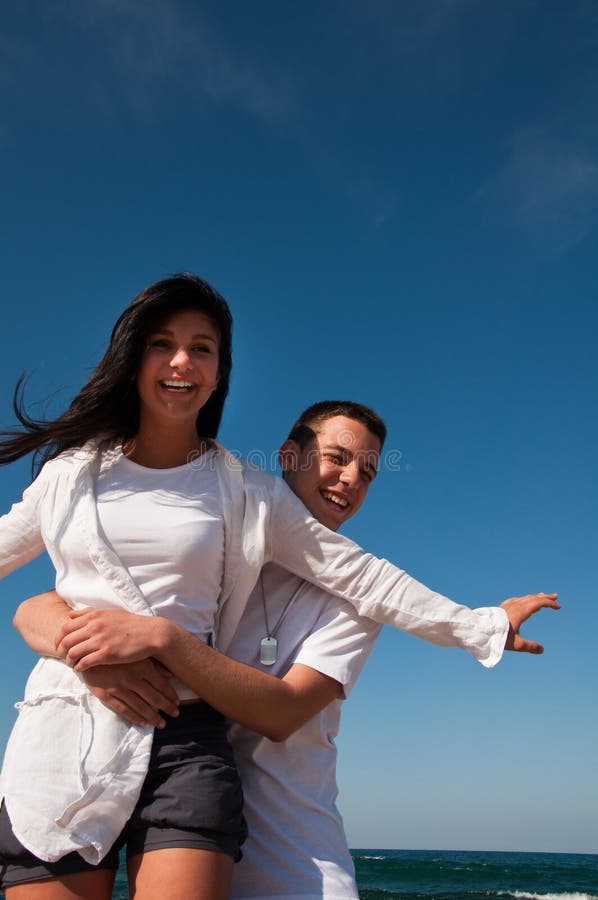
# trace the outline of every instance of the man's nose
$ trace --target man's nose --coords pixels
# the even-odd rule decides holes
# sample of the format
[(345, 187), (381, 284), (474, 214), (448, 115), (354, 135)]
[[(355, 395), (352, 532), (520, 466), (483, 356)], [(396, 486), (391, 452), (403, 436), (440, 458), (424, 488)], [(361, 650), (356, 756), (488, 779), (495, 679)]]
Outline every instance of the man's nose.
[(359, 484), (361, 479), (361, 474), (358, 466), (354, 460), (346, 465), (345, 465), (340, 475), (340, 479), (343, 483), (352, 488), (356, 488)]

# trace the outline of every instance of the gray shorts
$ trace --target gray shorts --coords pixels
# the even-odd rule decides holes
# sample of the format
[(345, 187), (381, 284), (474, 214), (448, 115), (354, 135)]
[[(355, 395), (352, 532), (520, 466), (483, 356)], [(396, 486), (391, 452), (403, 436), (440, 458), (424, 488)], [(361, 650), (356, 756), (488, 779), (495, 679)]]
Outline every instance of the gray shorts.
[(5, 805), (0, 809), (0, 888), (70, 874), (101, 869), (118, 869), (120, 848), (126, 847), (127, 857), (168, 847), (205, 849), (231, 855), (237, 862), (241, 857), (241, 845), (248, 834), (242, 811), (243, 801), (240, 780), (226, 736), (225, 718), (206, 703), (199, 702), (181, 706), (179, 718), (167, 719), (166, 728), (155, 731), (148, 771), (138, 802), (122, 833), (102, 861), (96, 865), (88, 864), (74, 851), (53, 864), (45, 862), (32, 855), (14, 836)]

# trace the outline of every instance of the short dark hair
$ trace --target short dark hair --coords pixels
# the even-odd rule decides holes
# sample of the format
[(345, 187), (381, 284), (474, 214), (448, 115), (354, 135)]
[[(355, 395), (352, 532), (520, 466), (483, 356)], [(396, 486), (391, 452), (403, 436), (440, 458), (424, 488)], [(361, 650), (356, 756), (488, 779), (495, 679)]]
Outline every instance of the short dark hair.
[(295, 441), (303, 450), (317, 434), (318, 430), (325, 421), (336, 416), (341, 416), (358, 421), (362, 424), (373, 434), (378, 437), (382, 448), (387, 435), (386, 425), (380, 416), (371, 408), (358, 402), (333, 400), (331, 401), (321, 401), (310, 406), (300, 415), (292, 427), (287, 439)]
[(107, 350), (87, 382), (64, 413), (52, 421), (36, 421), (25, 410), (23, 394), (24, 378), (20, 379), (15, 392), (13, 408), (24, 430), (0, 433), (0, 464), (8, 463), (34, 451), (38, 462), (43, 462), (70, 448), (79, 446), (93, 437), (124, 441), (134, 436), (138, 430), (140, 405), (136, 379), (148, 336), (170, 316), (183, 310), (195, 310), (207, 315), (219, 333), (219, 378), (217, 387), (199, 412), (196, 425), (198, 434), (205, 438), (216, 438), (229, 385), (232, 362), (232, 317), (225, 299), (205, 281), (193, 273), (183, 272), (156, 282), (141, 292), (126, 308), (116, 321)]

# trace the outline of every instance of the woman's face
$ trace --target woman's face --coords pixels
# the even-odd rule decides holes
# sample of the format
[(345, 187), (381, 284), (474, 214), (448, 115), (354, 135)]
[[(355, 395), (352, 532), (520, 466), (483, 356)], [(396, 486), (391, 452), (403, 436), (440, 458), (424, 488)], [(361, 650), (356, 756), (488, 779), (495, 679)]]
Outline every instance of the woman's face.
[(195, 310), (182, 310), (174, 314), (158, 326), (156, 330), (149, 334), (137, 377), (137, 384), (140, 401), (140, 423), (168, 424), (173, 427), (185, 425), (195, 428), (195, 421), (200, 410), (207, 401), (218, 383), (219, 356), (220, 339), (218, 330), (209, 317)]

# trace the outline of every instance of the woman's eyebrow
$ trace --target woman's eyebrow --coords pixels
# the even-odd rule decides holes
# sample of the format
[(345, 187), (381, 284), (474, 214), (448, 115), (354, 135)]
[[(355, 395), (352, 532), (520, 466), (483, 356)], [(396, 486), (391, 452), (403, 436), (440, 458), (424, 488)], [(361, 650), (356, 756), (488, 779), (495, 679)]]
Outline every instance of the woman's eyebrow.
[[(198, 333), (191, 336), (192, 341), (200, 339), (212, 341), (213, 343), (217, 343), (217, 339), (212, 335), (208, 333)], [(172, 330), (165, 328), (157, 328), (149, 334), (163, 334), (174, 338), (174, 333)]]
[(200, 339), (212, 341), (213, 343), (217, 343), (217, 339), (213, 335), (206, 333), (198, 333), (192, 336), (191, 340), (196, 340)]

